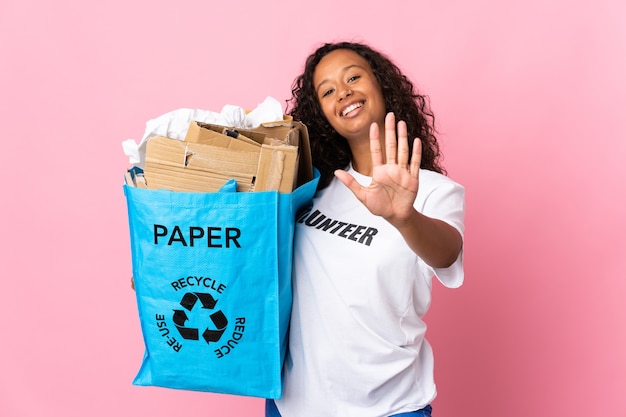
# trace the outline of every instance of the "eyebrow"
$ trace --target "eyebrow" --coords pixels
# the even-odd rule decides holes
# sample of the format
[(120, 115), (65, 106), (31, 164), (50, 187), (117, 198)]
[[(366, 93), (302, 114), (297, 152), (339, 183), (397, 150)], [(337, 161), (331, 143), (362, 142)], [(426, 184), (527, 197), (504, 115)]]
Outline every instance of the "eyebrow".
[[(352, 64), (345, 67), (340, 71), (343, 73), (344, 73), (355, 67), (363, 69), (365, 68), (360, 65), (356, 64)], [(328, 80), (330, 79), (326, 78), (319, 83), (315, 89), (316, 93), (320, 94), (319, 93), (319, 90), (322, 86), (324, 84), (330, 81)]]

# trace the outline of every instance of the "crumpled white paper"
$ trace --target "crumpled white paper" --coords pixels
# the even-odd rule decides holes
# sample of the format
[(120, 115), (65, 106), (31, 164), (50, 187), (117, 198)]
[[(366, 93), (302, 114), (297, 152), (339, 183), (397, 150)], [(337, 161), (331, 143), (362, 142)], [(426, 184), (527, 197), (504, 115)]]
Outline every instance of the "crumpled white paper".
[(231, 105), (225, 105), (220, 113), (205, 110), (182, 108), (164, 114), (147, 122), (144, 135), (139, 144), (133, 139), (127, 139), (122, 142), (122, 148), (131, 165), (144, 168), (146, 141), (155, 136), (163, 136), (175, 139), (183, 140), (186, 135), (190, 122), (195, 121), (245, 129), (255, 128), (264, 123), (283, 120), (283, 110), (281, 104), (275, 99), (269, 96), (247, 115), (242, 107)]

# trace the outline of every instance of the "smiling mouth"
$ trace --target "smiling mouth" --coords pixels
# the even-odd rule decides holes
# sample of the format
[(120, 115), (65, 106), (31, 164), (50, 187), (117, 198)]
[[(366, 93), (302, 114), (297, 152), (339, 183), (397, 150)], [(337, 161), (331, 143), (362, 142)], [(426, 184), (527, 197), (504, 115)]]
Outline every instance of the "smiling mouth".
[(358, 103), (353, 104), (344, 109), (341, 113), (341, 116), (344, 117), (350, 113), (351, 112), (363, 106), (363, 104), (362, 102), (358, 102)]

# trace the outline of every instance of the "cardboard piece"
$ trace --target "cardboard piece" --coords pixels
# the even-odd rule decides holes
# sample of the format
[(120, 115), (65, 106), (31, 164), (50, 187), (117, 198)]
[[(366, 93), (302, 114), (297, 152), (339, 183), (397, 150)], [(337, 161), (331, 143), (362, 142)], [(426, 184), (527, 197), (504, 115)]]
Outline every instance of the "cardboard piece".
[(147, 142), (144, 176), (148, 189), (165, 189), (177, 191), (208, 192), (218, 191), (231, 177), (237, 181), (237, 191), (260, 191), (277, 190), (282, 193), (289, 193), (299, 186), (311, 180), (313, 176), (308, 133), (304, 125), (286, 116), (283, 121), (269, 123), (249, 130), (192, 121), (184, 141), (162, 137), (154, 137)]
[(125, 173), (125, 183), (130, 186), (140, 188), (147, 189), (147, 187), (142, 168), (134, 167), (130, 169)]

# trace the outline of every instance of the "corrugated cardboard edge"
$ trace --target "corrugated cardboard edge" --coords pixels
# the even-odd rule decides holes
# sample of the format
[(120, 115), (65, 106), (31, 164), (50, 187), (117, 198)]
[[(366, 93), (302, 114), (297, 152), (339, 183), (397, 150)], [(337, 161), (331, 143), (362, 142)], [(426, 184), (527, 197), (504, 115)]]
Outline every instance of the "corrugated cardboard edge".
[[(313, 171), (308, 131), (305, 125), (296, 121), (288, 120), (284, 122), (274, 122), (257, 128), (260, 133), (274, 137), (280, 137), (289, 145), (275, 145), (265, 144), (261, 146), (255, 145), (256, 151), (261, 153), (255, 173), (254, 191), (277, 190), (282, 193), (289, 193), (301, 185), (313, 179)], [(153, 165), (168, 165), (178, 172), (179, 180), (185, 181), (184, 177), (188, 178), (190, 189), (182, 187), (189, 191), (214, 191), (215, 184), (205, 184), (201, 187), (194, 167), (203, 171), (215, 180), (221, 177), (225, 181), (233, 176), (233, 170), (242, 160), (241, 155), (236, 158), (216, 158), (223, 162), (206, 160), (198, 155), (192, 156), (190, 166), (185, 163), (190, 150), (192, 155), (196, 146), (204, 147), (200, 142), (184, 144), (180, 141), (167, 138), (160, 138), (155, 141), (165, 140), (175, 148), (185, 147), (185, 149), (174, 149), (175, 161), (170, 160), (168, 153), (158, 155), (156, 160), (147, 161), (147, 169), (155, 172)], [(171, 189), (175, 187), (176, 178), (169, 178), (164, 172), (156, 175), (160, 178), (152, 178), (164, 188)], [(238, 177), (239, 191), (250, 191), (252, 186), (251, 179)], [(218, 154), (231, 152), (236, 150), (228, 147), (219, 149)], [(145, 187), (145, 183), (139, 184), (133, 180), (135, 186)], [(215, 162), (221, 169), (215, 171)], [(157, 184), (152, 184), (148, 181), (150, 188), (155, 185), (159, 188)], [(293, 168), (297, 169), (296, 175)], [(270, 139), (267, 143), (273, 143)], [(196, 165), (200, 161), (200, 166)]]
[(161, 188), (177, 191), (187, 191), (210, 192), (218, 191), (229, 179), (236, 178), (238, 185), (238, 191), (250, 191), (255, 177), (261, 148), (257, 147), (255, 152), (235, 150), (199, 143), (192, 143), (158, 136), (150, 139), (147, 144), (146, 163), (144, 174), (148, 185), (152, 190)]
[(196, 121), (191, 121), (186, 134), (185, 141), (189, 142), (200, 143), (224, 147), (231, 149), (242, 150), (251, 150), (258, 149), (263, 142), (264, 134), (258, 134), (254, 135), (252, 131), (249, 137), (241, 133), (236, 139), (225, 134), (225, 130), (229, 129), (228, 127)]
[(296, 121), (290, 122), (300, 130), (299, 138), (299, 142), (298, 146), (299, 150), (299, 156), (298, 173), (296, 187), (298, 187), (312, 180), (313, 178), (313, 169), (311, 151), (309, 137), (307, 128), (303, 123)]
[[(275, 145), (270, 145), (269, 137), (276, 137), (289, 145), (299, 147), (294, 162), (291, 156), (287, 156), (284, 166), (297, 166), (297, 174), (292, 177), (288, 174), (282, 178), (278, 190), (282, 192), (289, 192), (313, 178), (313, 171), (310, 144), (307, 127), (302, 123), (293, 120), (292, 116), (284, 115), (283, 120), (264, 123), (253, 130), (245, 129), (237, 129), (244, 137), (244, 141), (254, 141), (259, 144), (263, 143), (261, 161), (266, 162), (273, 160), (271, 153), (277, 149)], [(224, 138), (218, 139), (214, 137), (209, 139), (211, 133), (205, 131), (212, 128), (219, 135), (223, 135), (219, 132), (224, 126), (192, 121), (187, 134), (186, 140), (194, 142), (200, 142), (216, 140), (225, 140)], [(268, 175), (280, 175), (275, 169), (264, 169), (260, 164), (255, 185), (255, 191), (262, 191), (275, 188), (266, 188), (276, 183), (276, 178), (267, 178)], [(239, 139), (234, 139), (226, 146), (241, 149), (246, 145), (237, 143)], [(274, 155), (275, 159), (280, 155)], [(297, 165), (289, 165), (293, 162)], [(298, 130), (296, 135), (294, 129)]]

